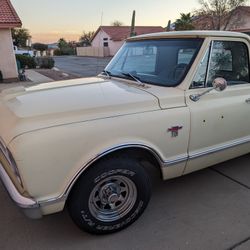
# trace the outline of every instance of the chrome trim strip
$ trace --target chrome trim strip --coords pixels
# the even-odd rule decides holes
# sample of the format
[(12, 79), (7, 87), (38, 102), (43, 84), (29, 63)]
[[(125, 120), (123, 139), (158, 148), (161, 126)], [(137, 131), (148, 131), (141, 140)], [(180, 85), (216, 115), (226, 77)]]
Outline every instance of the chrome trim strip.
[(215, 147), (202, 151), (197, 152), (189, 155), (189, 159), (193, 159), (201, 157), (207, 155), (215, 153), (228, 149), (250, 142), (250, 137), (247, 137), (245, 138), (233, 141), (230, 143), (229, 143)]
[(164, 163), (164, 167), (169, 167), (173, 165), (176, 165), (177, 164), (188, 160), (188, 156), (187, 154), (185, 155), (181, 155), (177, 157), (174, 159), (165, 161)]
[(161, 167), (164, 167), (165, 163), (157, 152), (149, 146), (144, 145), (140, 144), (122, 144), (120, 145), (116, 145), (115, 147), (109, 148), (102, 152), (97, 155), (93, 158), (86, 164), (83, 166), (79, 172), (75, 174), (75, 175), (72, 179), (70, 184), (66, 190), (66, 192), (64, 193), (67, 197), (72, 187), (80, 175), (92, 164), (99, 159), (110, 153), (114, 152), (121, 149), (132, 148), (140, 148), (145, 149), (151, 152), (156, 158)]
[(58, 202), (66, 200), (72, 187), (77, 180), (80, 175), (92, 164), (97, 160), (106, 155), (112, 152), (116, 151), (120, 149), (136, 147), (145, 149), (152, 153), (156, 158), (160, 164), (161, 168), (170, 167), (171, 167), (179, 163), (186, 161), (190, 159), (194, 159), (199, 157), (228, 149), (242, 144), (249, 143), (250, 141), (250, 137), (239, 140), (230, 143), (210, 149), (207, 150), (194, 153), (189, 156), (184, 154), (179, 156), (174, 159), (164, 161), (161, 157), (157, 152), (157, 151), (149, 146), (140, 144), (126, 144), (118, 145), (112, 148), (110, 148), (97, 155), (97, 156), (93, 158), (78, 171), (72, 178), (70, 183), (62, 195), (55, 198), (51, 198), (51, 199), (38, 202), (40, 206), (44, 206)]
[(3, 154), (5, 158), (8, 162), (15, 176), (22, 187), (23, 187), (23, 182), (22, 182), (20, 174), (18, 168), (14, 159), (11, 153), (7, 147), (4, 143), (1, 137), (0, 138), (0, 150)]
[(165, 167), (168, 163), (163, 161), (159, 154), (158, 154), (156, 150), (155, 150), (149, 146), (144, 145), (140, 144), (121, 144), (115, 146), (111, 148), (109, 148), (98, 154), (85, 164), (82, 167), (73, 177), (70, 182), (70, 183), (62, 195), (58, 196), (59, 197), (48, 199), (50, 200), (39, 201), (39, 205), (42, 206), (48, 205), (48, 203), (51, 204), (65, 200), (66, 200), (74, 184), (77, 180), (80, 175), (92, 164), (99, 159), (108, 154), (116, 151), (121, 149), (130, 148), (140, 148), (145, 149), (152, 153), (156, 158), (162, 168)]
[(0, 179), (1, 179), (11, 198), (16, 204), (18, 206), (21, 208), (29, 209), (32, 208), (38, 208), (39, 206), (39, 204), (34, 200), (30, 198), (25, 197), (20, 194), (12, 182), (10, 178), (7, 173), (6, 173), (4, 168), (0, 162)]
[(73, 186), (77, 180), (80, 175), (92, 164), (99, 159), (108, 154), (116, 151), (121, 149), (130, 148), (138, 148), (145, 149), (152, 153), (156, 158), (162, 169), (163, 168), (168, 167), (187, 160), (189, 156), (185, 155), (182, 155), (173, 160), (163, 161), (163, 160), (156, 150), (149, 146), (141, 144), (123, 144), (119, 145), (114, 146), (116, 147), (109, 148), (100, 153), (94, 157), (86, 164), (75, 174), (71, 180), (70, 184), (68, 186), (65, 190), (64, 193), (56, 198), (52, 198), (48, 200), (40, 201), (39, 200), (39, 205), (41, 206), (45, 206), (49, 204), (53, 204), (57, 202), (64, 201), (66, 200)]
[(0, 136), (0, 150), (4, 155), (7, 160), (8, 160), (9, 164), (11, 164), (7, 153), (7, 148), (4, 143), (2, 139), (1, 138)]

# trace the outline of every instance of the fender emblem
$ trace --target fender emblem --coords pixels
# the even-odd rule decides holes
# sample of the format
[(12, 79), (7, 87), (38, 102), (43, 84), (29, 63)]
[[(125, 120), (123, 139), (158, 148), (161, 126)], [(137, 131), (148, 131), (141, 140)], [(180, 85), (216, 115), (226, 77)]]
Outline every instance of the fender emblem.
[(179, 130), (180, 130), (184, 127), (180, 126), (174, 126), (170, 128), (166, 131), (169, 132), (171, 132), (171, 136), (173, 137), (177, 137), (178, 135)]

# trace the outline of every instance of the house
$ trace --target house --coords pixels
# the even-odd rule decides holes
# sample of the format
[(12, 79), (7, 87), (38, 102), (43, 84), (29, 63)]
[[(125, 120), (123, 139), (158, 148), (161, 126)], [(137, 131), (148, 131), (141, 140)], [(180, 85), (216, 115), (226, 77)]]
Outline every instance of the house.
[(0, 56), (0, 70), (4, 81), (10, 81), (17, 80), (18, 76), (18, 74), (15, 57), (13, 46), (13, 43), (11, 33), (11, 28), (19, 27), (23, 26), (22, 25), (21, 21), (11, 3), (10, 0), (0, 0)]
[(234, 10), (230, 19), (228, 26), (228, 30), (242, 32), (247, 34), (250, 35), (250, 6), (240, 6)]
[[(250, 6), (240, 6), (236, 8), (229, 14), (229, 17), (225, 23), (225, 21), (220, 25), (220, 29), (223, 30), (233, 31), (242, 32), (250, 35)], [(193, 24), (195, 27), (195, 29), (202, 30), (211, 30), (216, 29), (215, 25), (218, 25), (218, 19), (216, 22), (215, 18), (213, 23), (213, 19), (209, 16), (201, 16), (199, 17), (194, 17)]]
[[(95, 33), (92, 39), (92, 47), (108, 47), (110, 56), (112, 56), (116, 54), (116, 53), (124, 43), (124, 40), (130, 36), (131, 28), (130, 26), (100, 26), (96, 32)], [(137, 26), (136, 25), (135, 30), (136, 35), (140, 35), (144, 34), (151, 33), (163, 32), (164, 30), (165, 29), (159, 26)]]
[[(123, 44), (125, 39), (129, 37), (130, 36), (131, 28), (130, 26), (100, 26), (95, 33), (91, 41), (91, 49), (90, 47), (82, 48), (77, 48), (77, 54), (81, 56), (85, 55), (92, 56), (90, 55), (99, 56), (114, 56)], [(154, 33), (166, 31), (162, 27), (158, 26), (137, 26), (136, 25), (135, 30), (136, 35), (140, 35), (150, 33)]]

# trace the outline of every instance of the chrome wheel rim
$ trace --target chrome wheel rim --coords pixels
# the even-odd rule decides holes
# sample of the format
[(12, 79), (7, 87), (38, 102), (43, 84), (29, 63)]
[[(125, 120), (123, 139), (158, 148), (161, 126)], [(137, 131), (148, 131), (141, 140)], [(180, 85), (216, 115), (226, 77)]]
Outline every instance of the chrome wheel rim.
[(136, 202), (137, 196), (137, 190), (135, 185), (133, 181), (128, 178), (124, 176), (113, 176), (104, 179), (95, 186), (92, 191), (89, 198), (89, 209), (93, 217), (98, 220), (104, 222), (112, 222), (117, 220), (123, 217), (130, 212)]

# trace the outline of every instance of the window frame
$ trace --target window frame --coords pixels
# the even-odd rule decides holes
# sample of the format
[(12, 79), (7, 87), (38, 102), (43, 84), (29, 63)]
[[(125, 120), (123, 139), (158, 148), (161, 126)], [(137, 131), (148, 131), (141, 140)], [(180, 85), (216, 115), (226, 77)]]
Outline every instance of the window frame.
[(208, 49), (208, 62), (206, 67), (206, 71), (204, 83), (203, 88), (202, 86), (198, 87), (192, 87), (193, 85), (194, 79), (196, 75), (199, 70), (200, 66), (200, 63), (196, 69), (191, 83), (189, 89), (198, 89), (205, 88), (211, 88), (211, 86), (209, 87), (208, 84), (209, 69), (211, 64), (210, 63), (212, 55), (212, 51), (215, 42), (234, 42), (243, 43), (245, 46), (247, 50), (248, 71), (249, 77), (249, 82), (236, 84), (229, 85), (229, 87), (232, 86), (238, 86), (243, 85), (250, 84), (250, 48), (249, 44), (245, 39), (237, 38), (230, 38), (230, 37), (222, 39), (222, 37), (218, 37), (220, 38), (212, 38), (209, 43), (207, 49), (204, 50), (203, 57), (206, 55)]

